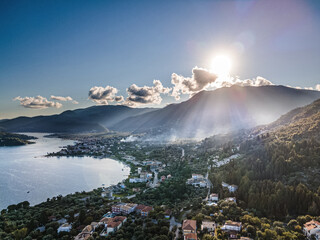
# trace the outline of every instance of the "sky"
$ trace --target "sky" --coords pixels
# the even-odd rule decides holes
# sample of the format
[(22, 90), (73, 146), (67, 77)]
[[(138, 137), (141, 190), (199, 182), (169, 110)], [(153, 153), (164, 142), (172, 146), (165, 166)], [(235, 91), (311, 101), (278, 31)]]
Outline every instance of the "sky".
[[(179, 102), (187, 99), (198, 91), (236, 84), (257, 86), (271, 84), (288, 85), (294, 87), (320, 89), (320, 38), (320, 1), (303, 0), (228, 0), (212, 1), (198, 0), (110, 1), (54, 0), (40, 1), (35, 0), (23, 1), (1, 0), (0, 5), (0, 119), (13, 118), (19, 116), (29, 116), (55, 114), (70, 109), (82, 108), (100, 104), (122, 104), (133, 107), (162, 107), (170, 103)], [(232, 62), (227, 81), (217, 76), (212, 68), (212, 60), (219, 55), (227, 56)]]

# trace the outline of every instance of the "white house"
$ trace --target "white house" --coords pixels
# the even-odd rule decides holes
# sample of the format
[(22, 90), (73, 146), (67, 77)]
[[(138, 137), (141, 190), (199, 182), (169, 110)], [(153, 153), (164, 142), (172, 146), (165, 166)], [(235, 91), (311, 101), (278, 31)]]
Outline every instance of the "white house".
[(217, 193), (212, 193), (211, 195), (210, 193), (209, 200), (212, 201), (218, 202), (219, 198)]
[(59, 227), (57, 231), (58, 233), (63, 232), (70, 232), (71, 228), (72, 230), (72, 225), (67, 223), (65, 223)]
[(203, 221), (201, 225), (201, 229), (202, 231), (207, 230), (207, 232), (214, 232), (215, 230), (215, 226), (216, 228), (215, 222), (211, 221)]
[(239, 232), (241, 231), (242, 223), (240, 222), (226, 221), (222, 228), (220, 228), (224, 231), (234, 231)]
[(317, 237), (317, 234), (319, 238), (320, 232), (320, 223), (317, 221), (311, 220), (313, 221), (310, 221), (304, 224), (303, 231), (304, 235), (309, 239), (313, 238), (311, 237), (313, 236)]

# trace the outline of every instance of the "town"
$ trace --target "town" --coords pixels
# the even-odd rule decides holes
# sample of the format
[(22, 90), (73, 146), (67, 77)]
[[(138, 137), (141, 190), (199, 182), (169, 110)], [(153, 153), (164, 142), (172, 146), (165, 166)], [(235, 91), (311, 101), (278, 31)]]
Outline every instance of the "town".
[[(123, 162), (131, 168), (129, 176), (121, 182), (115, 185), (101, 187), (90, 192), (84, 192), (55, 197), (33, 207), (24, 208), (23, 205), (10, 205), (7, 210), (3, 210), (1, 216), (4, 220), (19, 211), (37, 216), (28, 223), (36, 229), (31, 234), (34, 239), (75, 239), (79, 240), (94, 239), (202, 239), (206, 240), (215, 239), (275, 239), (279, 236), (283, 239), (319, 239), (320, 233), (319, 219), (308, 216), (303, 216), (283, 222), (271, 220), (261, 216), (260, 212), (255, 212), (245, 208), (246, 204), (241, 198), (241, 188), (228, 178), (219, 175), (221, 170), (226, 166), (231, 166), (242, 158), (238, 145), (228, 145), (215, 148), (208, 146), (208, 141), (198, 142), (180, 142), (168, 144), (146, 142), (142, 141), (127, 141), (124, 136), (100, 137), (94, 135), (88, 136), (78, 136), (74, 145), (65, 147), (56, 153), (49, 153), (48, 156), (92, 156), (101, 158), (110, 157)], [(14, 231), (18, 236), (23, 235), (22, 229)]]

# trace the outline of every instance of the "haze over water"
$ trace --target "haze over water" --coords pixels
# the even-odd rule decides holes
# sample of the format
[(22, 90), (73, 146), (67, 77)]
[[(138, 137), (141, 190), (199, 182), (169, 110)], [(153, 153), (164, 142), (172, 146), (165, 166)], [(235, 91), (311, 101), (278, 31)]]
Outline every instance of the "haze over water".
[(47, 158), (43, 156), (48, 152), (56, 152), (62, 146), (73, 144), (73, 141), (54, 138), (44, 138), (44, 134), (37, 133), (27, 134), (38, 137), (36, 144), (14, 147), (0, 147), (0, 209), (6, 208), (8, 205), (15, 204), (24, 201), (29, 201), (32, 206), (60, 194), (65, 195), (79, 191), (89, 191), (102, 185), (108, 186), (112, 184), (116, 184), (126, 178), (130, 172), (130, 168), (118, 161), (107, 158), (103, 159), (99, 159), (90, 157), (53, 157)]

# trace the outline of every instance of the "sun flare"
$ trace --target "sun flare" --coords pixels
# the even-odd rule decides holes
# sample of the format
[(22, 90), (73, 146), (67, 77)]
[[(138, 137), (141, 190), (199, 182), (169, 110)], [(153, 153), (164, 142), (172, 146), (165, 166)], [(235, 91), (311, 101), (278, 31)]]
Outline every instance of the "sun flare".
[(222, 77), (229, 76), (232, 64), (230, 57), (229, 57), (225, 55), (219, 55), (215, 57), (214, 57), (211, 64), (211, 71), (216, 74), (219, 76), (217, 77)]

